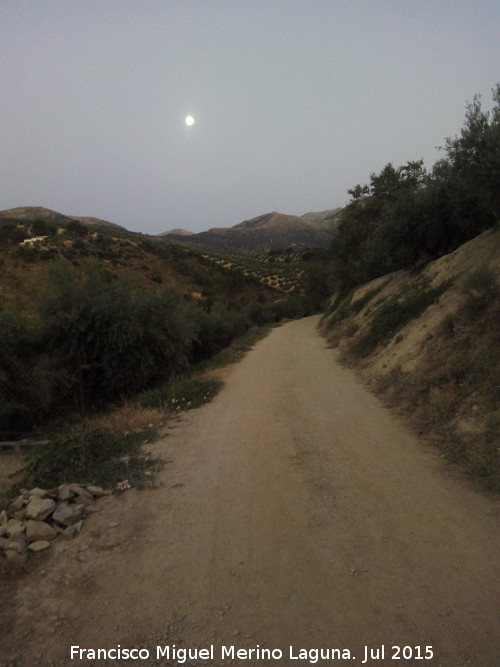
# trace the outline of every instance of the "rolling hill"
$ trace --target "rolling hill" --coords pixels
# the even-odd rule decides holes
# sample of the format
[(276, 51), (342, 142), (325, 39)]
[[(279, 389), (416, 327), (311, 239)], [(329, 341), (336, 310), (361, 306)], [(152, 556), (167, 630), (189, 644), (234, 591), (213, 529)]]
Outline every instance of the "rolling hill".
[[(163, 239), (182, 244), (191, 245), (226, 252), (248, 253), (290, 249), (297, 250), (318, 247), (324, 248), (330, 244), (341, 216), (342, 208), (316, 212), (310, 212), (300, 216), (291, 215), (275, 212), (267, 213), (239, 223), (229, 228), (216, 227), (199, 233), (194, 233), (181, 228), (173, 229), (156, 235)], [(63, 226), (76, 221), (90, 228), (135, 234), (120, 225), (96, 217), (67, 215), (47, 208), (35, 206), (24, 206), (0, 211), (0, 222), (15, 222), (26, 223), (43, 221), (52, 225)]]
[(98, 218), (86, 216), (73, 216), (62, 214), (58, 212), (44, 207), (32, 206), (24, 206), (0, 211), (0, 221), (4, 220), (26, 222), (42, 221), (56, 225), (65, 225), (73, 221), (77, 221), (86, 226), (93, 227), (106, 228), (126, 231), (123, 226)]
[(207, 231), (191, 235), (187, 238), (177, 233), (163, 233), (163, 237), (176, 241), (216, 249), (222, 251), (242, 252), (247, 253), (289, 248), (300, 249), (316, 247), (327, 247), (334, 235), (341, 213), (341, 208), (326, 211), (306, 213), (302, 216), (289, 215), (276, 212), (269, 213), (241, 222), (230, 228), (212, 228)]
[[(4, 303), (8, 301), (27, 304), (36, 290), (46, 279), (46, 269), (53, 260), (61, 258), (82, 269), (90, 259), (97, 261), (114, 276), (126, 274), (132, 277), (145, 289), (157, 290), (167, 285), (176, 286), (183, 294), (200, 298), (218, 299), (227, 303), (246, 302), (259, 298), (272, 301), (289, 295), (302, 293), (301, 276), (304, 270), (301, 253), (273, 253), (271, 257), (266, 253), (253, 257), (247, 253), (224, 253), (215, 249), (189, 245), (183, 241), (191, 237), (179, 233), (169, 238), (162, 236), (146, 236), (96, 218), (67, 216), (52, 210), (40, 207), (21, 207), (0, 212), (0, 295)], [(76, 221), (80, 222), (80, 228), (70, 224)]]

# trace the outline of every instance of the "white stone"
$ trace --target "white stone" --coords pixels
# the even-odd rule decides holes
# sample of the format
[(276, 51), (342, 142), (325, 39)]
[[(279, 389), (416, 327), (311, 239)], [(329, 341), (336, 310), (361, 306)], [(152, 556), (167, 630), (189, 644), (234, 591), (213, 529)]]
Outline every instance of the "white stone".
[(57, 531), (50, 525), (42, 521), (38, 521), (28, 520), (26, 523), (26, 529), (27, 539), (29, 543), (40, 541), (51, 541), (57, 537)]
[(25, 526), (23, 522), (15, 520), (10, 520), (6, 527), (6, 533), (8, 537), (12, 537), (19, 534), (23, 533), (25, 530)]
[(73, 539), (76, 535), (80, 533), (83, 523), (82, 519), (79, 522), (73, 525), (68, 526), (62, 533), (62, 537), (66, 539)]
[(49, 495), (47, 491), (38, 487), (36, 487), (28, 492), (30, 496), (36, 496), (41, 498), (45, 498)]
[(29, 497), (23, 494), (16, 498), (16, 500), (11, 503), (7, 509), (8, 516), (16, 516), (20, 512), (21, 512), (28, 502)]
[(46, 499), (34, 497), (28, 504), (26, 508), (26, 518), (33, 519), (42, 520), (46, 518), (54, 511), (56, 504), (54, 500), (48, 498)]
[(109, 495), (111, 495), (112, 491), (103, 489), (102, 487), (93, 485), (87, 485), (86, 488), (94, 497), (101, 497)]
[(58, 498), (61, 500), (68, 500), (71, 498), (72, 494), (69, 484), (63, 484), (58, 487)]
[(58, 503), (58, 505), (52, 516), (53, 520), (65, 526), (73, 525), (79, 521), (84, 514), (85, 507), (83, 505), (73, 504), (69, 504), (65, 502)]
[(42, 540), (41, 540), (31, 543), (28, 548), (32, 551), (37, 552), (43, 550), (49, 547), (50, 546), (50, 542)]
[(93, 499), (92, 493), (91, 493), (86, 489), (80, 485), (75, 484), (71, 484), (70, 486), (70, 490), (76, 495), (86, 499), (91, 500)]

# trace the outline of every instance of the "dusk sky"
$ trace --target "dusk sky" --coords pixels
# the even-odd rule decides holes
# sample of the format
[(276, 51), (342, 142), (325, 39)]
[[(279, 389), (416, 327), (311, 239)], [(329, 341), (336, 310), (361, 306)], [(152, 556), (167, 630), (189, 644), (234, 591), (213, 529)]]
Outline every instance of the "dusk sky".
[[(295, 215), (346, 205), (347, 189), (369, 181), (370, 173), (379, 171), (390, 161), (396, 166), (422, 157), (429, 168), (441, 155), (436, 147), (461, 130), (466, 104), (478, 92), (486, 109), (492, 108), (491, 90), (500, 78), (500, 2), (491, 0), (0, 0), (2, 76), (0, 210), (20, 206), (43, 206), (70, 215), (96, 216), (122, 225), (130, 230), (154, 234), (179, 227), (197, 232), (216, 226), (227, 227), (272, 210)], [(187, 114), (195, 118), (192, 127), (185, 124)]]

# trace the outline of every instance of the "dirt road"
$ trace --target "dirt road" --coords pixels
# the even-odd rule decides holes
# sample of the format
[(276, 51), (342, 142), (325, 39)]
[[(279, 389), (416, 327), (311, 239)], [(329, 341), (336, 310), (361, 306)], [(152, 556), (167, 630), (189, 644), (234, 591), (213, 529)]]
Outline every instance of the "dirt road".
[[(335, 354), (316, 333), (317, 318), (307, 318), (277, 328), (227, 374), (225, 387), (212, 403), (182, 416), (154, 448), (170, 460), (161, 475), (161, 487), (151, 492), (132, 492), (103, 500), (104, 511), (90, 517), (82, 534), (72, 542), (56, 544), (34, 572), (21, 582), (8, 599), (10, 624), (2, 639), (4, 664), (104, 665), (105, 661), (70, 660), (70, 648), (143, 648), (144, 661), (109, 660), (109, 664), (177, 665), (176, 660), (157, 659), (156, 646), (197, 649), (214, 647), (214, 660), (189, 659), (187, 665), (315, 665), (315, 653), (300, 654), (301, 649), (339, 650), (316, 664), (377, 665), (487, 666), (500, 664), (498, 623), (499, 575), (498, 505), (451, 472), (437, 454), (417, 440), (355, 380), (352, 373), (334, 363)], [(238, 649), (275, 649), (274, 659), (263, 659), (260, 653), (221, 656), (222, 646)]]

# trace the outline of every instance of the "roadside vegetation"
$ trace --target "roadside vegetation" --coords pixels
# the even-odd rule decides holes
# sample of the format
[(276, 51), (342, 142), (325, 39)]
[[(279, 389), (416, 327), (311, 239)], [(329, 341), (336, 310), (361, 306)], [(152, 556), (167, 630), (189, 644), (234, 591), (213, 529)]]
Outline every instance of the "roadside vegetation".
[[(354, 357), (366, 357), (370, 354), (382, 343), (387, 343), (411, 320), (417, 318), (432, 304), (437, 302), (440, 296), (447, 288), (447, 284), (442, 284), (437, 287), (428, 286), (427, 281), (420, 280), (412, 284), (403, 294), (395, 295), (384, 300), (370, 318), (370, 324), (368, 330), (353, 343), (349, 347), (349, 354)], [(353, 312), (357, 311), (356, 305), (364, 303), (361, 299), (352, 308)]]
[[(500, 364), (498, 360), (498, 332), (500, 328), (500, 284), (497, 277), (484, 266), (468, 273), (459, 283), (456, 289), (461, 297), (459, 307), (441, 320), (436, 338), (439, 344), (429, 345), (412, 375), (396, 371), (385, 392), (388, 401), (403, 408), (411, 417), (412, 422), (419, 431), (430, 435), (449, 459), (460, 464), (488, 488), (500, 491)], [(471, 289), (471, 285), (483, 280), (485, 275), (489, 276), (487, 283), (483, 283), (485, 289)]]
[(351, 200), (343, 210), (336, 234), (329, 249), (323, 257), (324, 279), (329, 294), (340, 293), (345, 296), (352, 288), (397, 270), (417, 268), (451, 251), (500, 222), (500, 83), (493, 89), (493, 105), (491, 111), (483, 110), (480, 97), (476, 96), (466, 107), (465, 120), (459, 135), (446, 139), (442, 149), (443, 157), (429, 170), (424, 167), (423, 160), (411, 160), (398, 168), (388, 163), (378, 174), (372, 173), (368, 184), (357, 185), (350, 189)]
[(10, 492), (11, 496), (18, 494), (21, 488), (29, 488), (40, 487), (49, 489), (76, 480), (83, 484), (90, 483), (102, 485), (106, 488), (123, 489), (134, 487), (143, 487), (153, 482), (153, 474), (162, 467), (162, 461), (153, 458), (141, 447), (147, 440), (143, 431), (127, 432), (123, 433), (109, 428), (100, 427), (90, 422), (82, 423), (61, 429), (53, 433), (50, 440), (47, 444), (32, 451), (21, 469), (16, 475), (17, 482)]
[(219, 391), (223, 383), (216, 377), (203, 377), (198, 374), (191, 377), (174, 380), (161, 387), (138, 394), (134, 399), (115, 406), (106, 412), (99, 413), (75, 423), (64, 425), (51, 431), (49, 442), (42, 447), (34, 448), (28, 455), (23, 465), (14, 476), (15, 481), (9, 491), (8, 497), (12, 497), (19, 493), (21, 488), (32, 488), (37, 487), (52, 488), (76, 479), (82, 484), (96, 484), (119, 491), (131, 488), (150, 488), (154, 483), (156, 474), (163, 466), (166, 461), (152, 456), (143, 446), (154, 441), (169, 418), (181, 411), (196, 408), (211, 400)]
[[(221, 274), (219, 270), (194, 263), (198, 283), (203, 282), (199, 273), (211, 278), (211, 289), (195, 296), (172, 285), (157, 285), (145, 290), (143, 282), (134, 275), (123, 273), (116, 275), (98, 258), (88, 258), (78, 267), (63, 256), (49, 262), (39, 277), (39, 289), (33, 288), (29, 300), (15, 299), (4, 302), (0, 314), (0, 428), (2, 440), (38, 430), (48, 423), (77, 414), (82, 417), (105, 409), (110, 403), (129, 398), (145, 390), (152, 390), (190, 372), (198, 364), (211, 358), (251, 328), (305, 315), (310, 309), (299, 296), (278, 295), (248, 279)], [(184, 258), (178, 262), (190, 277)]]
[[(282, 320), (303, 316), (311, 310), (300, 293), (289, 295), (235, 266), (222, 266), (210, 256), (160, 240), (132, 239), (107, 231), (90, 234), (83, 225), (71, 223), (59, 234), (47, 224), (16, 224), (4, 221), (0, 259), (5, 269), (0, 287), (4, 298), (0, 306), (0, 441), (27, 438), (49, 439), (49, 444), (33, 451), (16, 477), (13, 492), (22, 486), (53, 485), (76, 479), (93, 483), (149, 485), (160, 462), (150, 459), (139, 444), (152, 439), (167, 419), (182, 410), (198, 407), (213, 398), (223, 384), (219, 378), (202, 374), (222, 364), (236, 362), (272, 326)], [(18, 240), (36, 233), (47, 232), (47, 238), (32, 247), (19, 247)]]
[(324, 260), (325, 280), (330, 296), (320, 325), (331, 345), (339, 347), (339, 356), (345, 363), (357, 367), (365, 379), (396, 409), (407, 416), (415, 429), (436, 444), (450, 461), (457, 462), (487, 488), (500, 490), (500, 411), (500, 353), (498, 346), (500, 287), (499, 275), (500, 230), (500, 83), (493, 91), (494, 105), (490, 113), (483, 110), (478, 96), (467, 106), (464, 126), (459, 135), (445, 140), (444, 157), (428, 172), (419, 159), (397, 168), (389, 164), (378, 174), (371, 175), (369, 184), (352, 187), (350, 204), (344, 209), (338, 231)]

